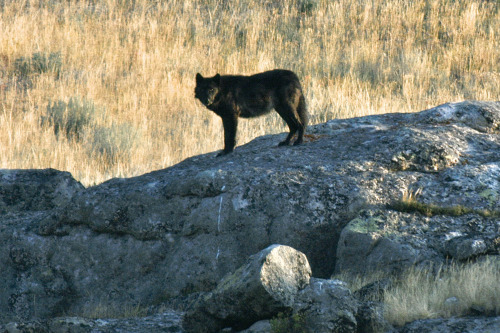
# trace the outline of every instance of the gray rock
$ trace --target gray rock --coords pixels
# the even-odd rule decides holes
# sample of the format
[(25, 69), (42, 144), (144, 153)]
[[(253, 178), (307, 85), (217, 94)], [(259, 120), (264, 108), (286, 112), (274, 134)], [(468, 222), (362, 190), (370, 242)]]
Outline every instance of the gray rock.
[(397, 330), (391, 332), (408, 333), (451, 333), (462, 332), (475, 333), (500, 332), (500, 317), (467, 317), (461, 318), (453, 317), (448, 319), (439, 318), (435, 319), (419, 320), (412, 322)]
[(453, 296), (448, 298), (444, 301), (444, 306), (449, 313), (459, 313), (458, 310), (459, 307), (461, 302), (457, 297)]
[(263, 320), (257, 322), (247, 329), (239, 332), (240, 333), (271, 333), (271, 325), (269, 320)]
[(357, 218), (351, 221), (342, 231), (337, 250), (336, 272), (349, 271), (352, 273), (364, 274), (375, 271), (381, 270), (390, 272), (403, 270), (406, 267), (413, 265), (416, 261), (425, 257), (421, 255), (405, 241), (397, 237), (395, 233), (390, 233), (386, 234), (385, 230), (386, 226), (397, 225), (398, 218), (401, 214), (383, 211), (367, 211), (361, 213)]
[(244, 264), (247, 258), (272, 244), (285, 244), (307, 255), (314, 277), (327, 278), (335, 271), (349, 270), (365, 274), (378, 269), (388, 272), (397, 271), (413, 264), (430, 265), (452, 258), (462, 260), (487, 254), (498, 254), (500, 243), (500, 220), (475, 213), (458, 216), (424, 216), (417, 212), (400, 212), (387, 207), (405, 193), (418, 191), (420, 202), (444, 206), (460, 205), (477, 210), (500, 211), (500, 102), (464, 102), (443, 105), (414, 114), (390, 114), (332, 121), (310, 127), (308, 141), (298, 147), (275, 147), (285, 134), (264, 136), (236, 149), (233, 154), (218, 158), (212, 153), (190, 158), (172, 167), (129, 179), (116, 179), (85, 189), (68, 174), (51, 170), (0, 170), (0, 286), (0, 322), (69, 315), (87, 314), (97, 308), (108, 308), (118, 315), (121, 307), (158, 304), (168, 299), (212, 290), (223, 277)]
[(385, 291), (392, 287), (393, 284), (392, 279), (384, 278), (385, 279), (378, 280), (367, 284), (362, 287), (354, 292), (354, 296), (358, 299), (364, 302), (383, 302), (384, 296)]
[(193, 309), (187, 312), (183, 320), (183, 326), (186, 331), (195, 333), (210, 332), (217, 332), (225, 327), (231, 327), (237, 330), (245, 329), (261, 319), (266, 319), (291, 306), (296, 302), (297, 295), (309, 282), (311, 271), (307, 259), (304, 254), (287, 246), (273, 245), (251, 256), (245, 265), (239, 268), (236, 272), (225, 277), (219, 284), (215, 290), (209, 293), (195, 305)]
[[(223, 279), (215, 290), (204, 297), (184, 316), (183, 327), (188, 332), (218, 332), (226, 326), (228, 332), (248, 327), (253, 323), (258, 322), (243, 332), (269, 332), (274, 322), (279, 322), (280, 329), (284, 331), (286, 325), (301, 326), (301, 330), (318, 333), (327, 332), (359, 332), (357, 317), (363, 327), (380, 332), (391, 327), (383, 319), (381, 308), (374, 305), (360, 307), (360, 303), (354, 297), (343, 281), (310, 278), (310, 270), (307, 260), (303, 254), (287, 246), (272, 246), (251, 257), (247, 264)], [(263, 320), (272, 317), (271, 323)], [(285, 313), (293, 314), (288, 318)]]
[(429, 217), (416, 213), (408, 213), (380, 209), (362, 211), (357, 218), (353, 219), (342, 231), (337, 250), (336, 272), (349, 271), (353, 273), (364, 274), (375, 271), (381, 271), (387, 273), (399, 273), (413, 265), (426, 267), (435, 266), (445, 262), (447, 258), (463, 260), (489, 253), (498, 254), (498, 238), (500, 234), (500, 224), (498, 218), (486, 218), (476, 214), (466, 214), (462, 216), (452, 216), (440, 215)]
[(477, 237), (463, 236), (459, 236), (449, 239), (445, 244), (445, 251), (451, 258), (459, 260), (469, 259), (487, 252), (488, 247), (485, 240)]
[(69, 202), (76, 194), (84, 189), (83, 185), (72, 178), (71, 174), (67, 172), (63, 172), (52, 169), (36, 170), (16, 170), (0, 169), (0, 213), (4, 214), (10, 212), (43, 211), (51, 210), (55, 208), (66, 206)]
[(19, 323), (12, 322), (5, 325), (0, 325), (0, 329), (2, 333), (29, 333), (33, 332), (42, 333), (48, 333), (48, 326), (46, 321), (29, 321), (31, 322)]
[(377, 302), (373, 302), (369, 301), (365, 302), (359, 304), (358, 310), (356, 314), (357, 326), (357, 332), (362, 332), (379, 333), (388, 332), (393, 328), (391, 324), (384, 318), (384, 307), (383, 303)]
[(450, 103), (444, 104), (421, 113), (416, 118), (416, 122), (420, 121), (429, 124), (444, 124), (451, 123), (462, 124), (479, 132), (486, 133), (494, 133), (498, 134), (500, 131), (500, 115), (498, 112), (498, 102), (494, 103), (477, 101), (465, 101), (458, 103)]
[(45, 318), (65, 308), (67, 302), (73, 295), (71, 284), (64, 270), (57, 264), (51, 264), (44, 253), (40, 253), (39, 243), (32, 231), (32, 223), (36, 223), (52, 213), (54, 209), (65, 207), (76, 194), (84, 190), (83, 186), (71, 177), (69, 173), (51, 169), (39, 170), (2, 170), (0, 172), (0, 254), (0, 264), (1, 269), (0, 278), (0, 322), (5, 318), (27, 320), (38, 317)]
[(349, 290), (344, 282), (337, 280), (329, 280), (312, 278), (310, 284), (300, 292), (295, 303), (293, 305), (294, 312), (303, 314), (305, 317), (305, 322), (308, 332), (322, 333), (339, 332), (357, 332), (357, 327), (356, 314), (358, 310), (358, 303)]
[(120, 333), (133, 332), (184, 333), (181, 327), (181, 314), (174, 311), (170, 311), (140, 318), (114, 319), (89, 319), (78, 317), (60, 317), (47, 320), (22, 323), (12, 322), (4, 325), (0, 325), (0, 332), (5, 333), (81, 333)]

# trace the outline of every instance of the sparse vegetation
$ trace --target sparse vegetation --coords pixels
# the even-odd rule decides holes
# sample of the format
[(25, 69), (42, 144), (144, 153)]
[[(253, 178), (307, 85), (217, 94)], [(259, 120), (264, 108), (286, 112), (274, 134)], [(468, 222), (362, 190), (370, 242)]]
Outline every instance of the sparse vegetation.
[(19, 77), (27, 77), (33, 74), (40, 74), (50, 72), (54, 73), (58, 77), (61, 69), (62, 63), (61, 52), (53, 52), (48, 55), (44, 53), (36, 52), (30, 57), (23, 57), (17, 58), (14, 62), (14, 70), (15, 74)]
[(103, 159), (103, 163), (108, 163), (110, 166), (122, 159), (130, 158), (130, 152), (135, 146), (139, 136), (136, 130), (130, 124), (112, 124), (112, 127), (98, 127), (93, 131), (93, 135), (88, 144), (89, 150), (92, 156)]
[(139, 304), (133, 305), (129, 304), (125, 304), (121, 307), (117, 308), (110, 305), (106, 303), (99, 303), (98, 305), (87, 309), (83, 310), (83, 313), (73, 314), (74, 315), (92, 319), (117, 318), (128, 318), (141, 317), (147, 315), (147, 307), (142, 306)]
[(299, 313), (291, 314), (290, 315), (283, 313), (279, 313), (277, 316), (270, 320), (271, 328), (271, 333), (307, 333), (306, 321), (304, 315)]
[(354, 274), (350, 272), (343, 272), (339, 274), (332, 276), (332, 279), (337, 279), (342, 281), (346, 283), (348, 288), (353, 292), (358, 290), (363, 287), (373, 282), (381, 280), (386, 278), (390, 278), (390, 275), (384, 272), (380, 271), (376, 271), (369, 274), (360, 275)]
[(387, 290), (384, 296), (386, 307), (385, 316), (388, 321), (395, 325), (399, 325), (419, 319), (467, 315), (478, 311), (486, 315), (500, 315), (500, 263), (497, 259), (487, 259), (481, 262), (462, 265), (454, 265), (440, 269), (437, 273), (427, 270), (411, 269), (391, 288)]
[[(218, 149), (223, 145), (220, 120), (195, 101), (193, 94), (195, 73), (250, 74), (274, 68), (286, 68), (298, 73), (305, 90), (312, 124), (331, 119), (392, 112), (414, 112), (446, 102), (466, 99), (500, 100), (500, 17), (498, 1), (467, 0), (463, 1), (438, 0), (340, 1), (314, 0), (261, 1), (239, 0), (138, 1), (104, 0), (91, 1), (59, 0), (26, 2), (6, 0), (0, 6), (0, 168), (53, 168), (69, 171), (87, 186), (115, 176), (132, 176), (171, 165), (189, 156)], [(90, 123), (88, 133), (125, 124), (139, 133), (135, 144), (127, 147), (129, 153), (104, 160), (89, 152), (87, 140), (62, 138), (49, 126), (39, 123), (47, 109), (73, 96), (78, 96), (106, 110), (106, 120)], [(238, 143), (242, 144), (259, 135), (283, 132), (287, 129), (276, 114), (251, 122), (241, 122)]]
[(488, 218), (495, 218), (500, 217), (500, 211), (485, 209), (477, 209), (466, 207), (461, 205), (449, 206), (442, 206), (434, 204), (430, 204), (418, 201), (415, 195), (410, 194), (410, 195), (404, 194), (402, 198), (391, 203), (387, 206), (390, 208), (398, 211), (412, 213), (417, 212), (426, 216), (444, 215), (451, 216), (461, 216), (467, 214), (476, 214)]
[(397, 277), (391, 277), (387, 273), (377, 272), (363, 275), (341, 274), (334, 277), (346, 282), (353, 292), (372, 282), (388, 278), (394, 282), (385, 290), (383, 297), (385, 305), (384, 317), (393, 325), (401, 326), (408, 322), (420, 319), (457, 316), (482, 313), (484, 315), (500, 315), (500, 259), (486, 257), (483, 261), (472, 263), (460, 264), (456, 263), (436, 269), (420, 269), (413, 267)]
[(68, 140), (74, 139), (79, 141), (84, 135), (84, 131), (96, 121), (97, 114), (100, 112), (92, 102), (87, 100), (83, 100), (73, 97), (66, 102), (60, 100), (55, 102), (49, 102), (46, 115), (42, 117), (42, 125), (47, 124), (54, 128), (54, 133), (58, 139), (61, 131), (64, 134)]

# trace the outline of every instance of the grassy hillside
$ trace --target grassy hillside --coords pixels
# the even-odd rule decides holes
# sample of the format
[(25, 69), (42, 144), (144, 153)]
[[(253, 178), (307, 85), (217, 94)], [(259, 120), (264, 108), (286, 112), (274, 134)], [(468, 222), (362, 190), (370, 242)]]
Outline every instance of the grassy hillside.
[[(55, 168), (69, 171), (85, 185), (99, 183), (111, 177), (136, 175), (171, 165), (187, 157), (223, 148), (221, 120), (194, 99), (194, 78), (196, 73), (250, 74), (274, 68), (287, 68), (297, 72), (305, 88), (312, 124), (332, 119), (391, 112), (413, 112), (446, 102), (468, 99), (500, 100), (500, 17), (498, 1), (404, 0), (338, 1), (316, 0), (261, 1), (187, 0), (155, 1), (151, 0), (27, 1), (2, 0), (0, 4), (0, 168)], [(259, 135), (286, 131), (283, 121), (275, 114), (258, 120), (242, 121), (237, 142), (242, 144)]]

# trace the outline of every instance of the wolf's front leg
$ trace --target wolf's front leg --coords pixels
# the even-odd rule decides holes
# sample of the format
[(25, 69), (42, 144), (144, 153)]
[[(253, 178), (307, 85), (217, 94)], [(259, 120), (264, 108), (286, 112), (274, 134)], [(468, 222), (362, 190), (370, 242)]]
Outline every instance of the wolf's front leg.
[(223, 124), (224, 130), (224, 150), (217, 155), (220, 156), (225, 155), (230, 153), (233, 151), (236, 144), (236, 135), (238, 120), (238, 116), (233, 114), (234, 115), (229, 115), (222, 117)]

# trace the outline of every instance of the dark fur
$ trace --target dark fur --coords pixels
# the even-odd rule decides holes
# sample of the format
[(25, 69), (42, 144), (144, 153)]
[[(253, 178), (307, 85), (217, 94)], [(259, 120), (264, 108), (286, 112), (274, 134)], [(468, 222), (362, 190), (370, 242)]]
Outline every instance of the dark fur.
[(287, 70), (273, 70), (249, 76), (221, 75), (217, 74), (213, 77), (205, 78), (198, 73), (196, 77), (195, 97), (201, 101), (204, 105), (222, 118), (224, 130), (224, 151), (218, 155), (226, 154), (234, 151), (238, 117), (247, 118), (260, 116), (269, 112), (274, 108), (287, 124), (290, 130), (287, 138), (278, 145), (289, 145), (294, 134), (298, 131), (298, 136), (293, 145), (301, 144), (307, 124), (307, 110), (301, 85), (295, 73)]

